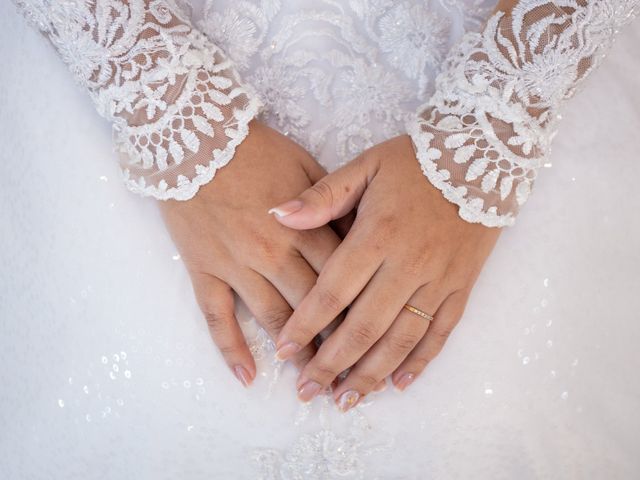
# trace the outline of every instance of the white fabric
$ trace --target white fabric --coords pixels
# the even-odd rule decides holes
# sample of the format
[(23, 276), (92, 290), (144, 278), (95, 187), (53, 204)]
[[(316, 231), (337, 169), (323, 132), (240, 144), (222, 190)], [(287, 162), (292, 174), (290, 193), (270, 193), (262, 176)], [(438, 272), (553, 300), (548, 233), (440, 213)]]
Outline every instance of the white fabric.
[(173, 0), (15, 0), (20, 12), (49, 39), (80, 85), (89, 91), (98, 112), (112, 123), (117, 146), (122, 158), (122, 170), (126, 186), (132, 191), (159, 199), (189, 200), (201, 185), (211, 180), (219, 168), (227, 164), (234, 154), (235, 148), (248, 134), (248, 124), (262, 105), (249, 86), (243, 85), (225, 54), (196, 29)]
[[(22, 23), (10, 3), (0, 3), (0, 90), (0, 140), (2, 147), (0, 203), (0, 332), (0, 477), (5, 478), (184, 478), (189, 479), (324, 478), (441, 479), (460, 478), (636, 478), (640, 467), (633, 443), (640, 428), (637, 341), (640, 309), (637, 244), (640, 233), (637, 148), (640, 62), (637, 54), (640, 32), (635, 24), (624, 31), (604, 66), (569, 105), (550, 160), (554, 163), (516, 230), (504, 233), (475, 290), (465, 316), (441, 355), (404, 395), (388, 390), (346, 417), (329, 407), (321, 418), (321, 399), (314, 402), (307, 417), (294, 397), (294, 370), (288, 366), (278, 374), (244, 310), (239, 312), (258, 356), (260, 373), (254, 388), (246, 392), (229, 372), (210, 341), (184, 269), (154, 207), (122, 190), (109, 148), (111, 136), (83, 94), (69, 82), (68, 72), (38, 35)], [(311, 2), (281, 7), (276, 18), (293, 18), (313, 7), (317, 34), (306, 34), (308, 49), (335, 44), (349, 28), (334, 29), (339, 7), (351, 12), (343, 3)], [(261, 32), (225, 11), (263, 12), (257, 2), (217, 2), (213, 11), (245, 31), (245, 39)], [(299, 101), (313, 126), (336, 119), (337, 110)], [(396, 2), (396, 15), (414, 10), (411, 21), (427, 21), (414, 12), (436, 12), (444, 3), (423, 11), (424, 2)], [(376, 141), (387, 138), (373, 117), (357, 116), (354, 121)], [(338, 139), (319, 148), (324, 164), (332, 170), (338, 163)], [(272, 39), (267, 35), (244, 72), (257, 71)], [(405, 119), (425, 99), (413, 99), (395, 110)], [(342, 72), (352, 71), (359, 54), (355, 47)], [(315, 460), (318, 470), (295, 476), (306, 464)], [(465, 21), (451, 13), (452, 35)], [(277, 116), (267, 112), (270, 125), (279, 128)], [(419, 77), (408, 81), (418, 92)], [(348, 52), (352, 38), (339, 44)], [(318, 131), (310, 125), (302, 134)], [(295, 111), (293, 100), (285, 112)]]
[[(338, 11), (304, 11), (273, 21), (281, 12), (281, 2), (264, 0), (259, 7), (241, 2), (219, 14), (208, 0), (200, 26), (212, 41), (193, 28), (184, 10), (171, 0), (15, 0), (22, 14), (46, 35), (75, 76), (90, 93), (99, 112), (113, 122), (127, 186), (134, 191), (160, 199), (188, 200), (232, 158), (235, 148), (248, 133), (248, 123), (263, 105), (250, 86), (241, 84), (233, 62), (246, 68), (269, 30), (276, 28), (253, 79), (269, 100), (269, 106), (279, 125), (316, 155), (333, 128), (341, 156), (356, 154), (371, 143), (371, 135), (361, 125), (375, 120), (390, 132), (399, 117), (396, 103), (412, 97), (402, 90), (402, 80), (387, 75), (389, 67), (418, 82), (417, 95), (424, 94), (428, 81), (426, 67), (438, 68), (452, 20), (420, 5), (400, 7), (387, 2), (350, 2), (348, 7), (332, 4)], [(639, 0), (560, 0), (520, 0), (508, 15), (498, 11), (485, 24), (482, 33), (467, 31), (446, 56), (434, 95), (406, 124), (425, 175), (448, 199), (458, 205), (461, 218), (492, 227), (510, 225), (528, 197), (537, 172), (545, 162), (561, 104), (604, 56), (619, 29), (631, 20)], [(337, 118), (310, 134), (310, 117), (300, 103), (307, 95), (324, 107), (337, 100)], [(303, 24), (326, 20), (342, 32), (341, 50), (322, 44), (319, 51), (309, 50), (305, 41), (311, 34), (321, 37), (329, 33)], [(353, 25), (362, 23), (365, 36), (377, 44), (362, 59), (347, 55), (342, 50), (368, 50)], [(331, 67), (349, 68), (346, 79), (317, 67), (328, 60)], [(215, 44), (220, 44), (235, 57), (231, 62)], [(482, 9), (468, 11), (482, 24)], [(344, 80), (350, 82), (344, 102), (341, 97)], [(385, 59), (389, 65), (379, 65), (377, 56)]]
[(519, 0), (508, 14), (498, 11), (489, 19), (482, 33), (468, 32), (448, 55), (438, 79), (435, 94), (407, 125), (424, 173), (443, 193), (447, 199), (459, 206), (459, 216), (470, 222), (478, 222), (490, 227), (512, 225), (519, 210), (530, 194), (537, 172), (546, 162), (551, 141), (555, 133), (561, 105), (576, 89), (605, 55), (619, 30), (634, 17), (634, 11), (640, 4), (637, 0), (601, 0), (588, 2), (583, 0)]

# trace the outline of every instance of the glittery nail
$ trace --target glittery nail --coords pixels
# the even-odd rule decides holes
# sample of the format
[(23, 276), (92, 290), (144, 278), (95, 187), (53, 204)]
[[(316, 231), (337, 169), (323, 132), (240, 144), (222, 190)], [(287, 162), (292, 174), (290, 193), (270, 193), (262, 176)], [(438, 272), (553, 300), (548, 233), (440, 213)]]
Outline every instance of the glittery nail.
[(360, 395), (357, 391), (353, 390), (347, 390), (340, 396), (338, 402), (338, 406), (341, 411), (345, 412), (351, 408), (356, 404), (360, 397)]

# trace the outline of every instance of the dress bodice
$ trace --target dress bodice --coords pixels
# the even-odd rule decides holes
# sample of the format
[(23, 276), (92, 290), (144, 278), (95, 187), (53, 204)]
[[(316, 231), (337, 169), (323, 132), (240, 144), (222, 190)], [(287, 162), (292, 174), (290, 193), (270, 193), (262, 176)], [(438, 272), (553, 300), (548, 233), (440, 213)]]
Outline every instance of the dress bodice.
[(258, 91), (266, 105), (262, 118), (272, 127), (285, 132), (308, 149), (329, 171), (348, 161), (365, 149), (404, 131), (404, 122), (433, 92), (435, 75), (451, 46), (466, 31), (479, 30), (495, 5), (495, 1), (470, 0), (392, 1), (385, 0), (315, 1), (282, 2), (278, 0), (209, 0), (193, 3), (193, 17), (197, 26), (227, 52), (246, 81)]

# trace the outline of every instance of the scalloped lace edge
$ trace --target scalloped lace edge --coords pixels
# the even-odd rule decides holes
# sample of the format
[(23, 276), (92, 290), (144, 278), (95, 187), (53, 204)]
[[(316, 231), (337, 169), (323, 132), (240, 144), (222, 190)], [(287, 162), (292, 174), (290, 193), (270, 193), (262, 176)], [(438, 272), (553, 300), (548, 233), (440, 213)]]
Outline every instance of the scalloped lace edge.
[(458, 213), (461, 218), (470, 223), (480, 223), (488, 227), (497, 227), (512, 226), (515, 222), (515, 218), (511, 213), (504, 215), (499, 215), (494, 211), (483, 211), (482, 207), (474, 204), (465, 198), (467, 191), (466, 186), (454, 187), (448, 179), (448, 170), (438, 170), (436, 162), (428, 158), (429, 141), (425, 138), (427, 134), (421, 130), (420, 124), (424, 121), (414, 117), (406, 121), (405, 128), (413, 143), (416, 156), (422, 171), (432, 185), (441, 191), (445, 199), (459, 207)]
[(207, 166), (201, 165), (196, 166), (197, 175), (190, 179), (184, 176), (179, 176), (179, 186), (168, 188), (163, 188), (157, 185), (147, 185), (143, 177), (136, 179), (131, 178), (129, 169), (123, 167), (122, 174), (125, 185), (130, 191), (145, 197), (150, 196), (159, 200), (176, 200), (185, 201), (193, 198), (201, 186), (211, 181), (218, 170), (228, 164), (235, 155), (236, 147), (245, 139), (249, 132), (249, 124), (261, 111), (264, 105), (258, 96), (252, 95), (244, 109), (235, 109), (233, 116), (238, 122), (235, 136), (225, 146), (223, 150), (216, 149), (212, 153), (213, 157)]

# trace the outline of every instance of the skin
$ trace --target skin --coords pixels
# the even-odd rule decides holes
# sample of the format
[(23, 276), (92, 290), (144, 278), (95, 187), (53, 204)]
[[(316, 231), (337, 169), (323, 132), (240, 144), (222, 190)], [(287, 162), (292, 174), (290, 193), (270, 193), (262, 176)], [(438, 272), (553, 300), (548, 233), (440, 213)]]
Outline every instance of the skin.
[[(258, 321), (277, 342), (279, 359), (291, 359), (302, 371), (298, 380), (299, 395), (307, 401), (329, 384), (336, 384), (336, 375), (350, 367), (354, 368), (333, 392), (342, 409), (349, 409), (370, 391), (384, 390), (386, 376), (392, 372), (394, 385), (404, 390), (437, 354), (461, 316), (470, 291), (500, 231), (466, 223), (457, 217), (454, 207), (421, 176), (408, 136), (397, 137), (370, 149), (348, 165), (320, 181), (326, 173), (298, 144), (253, 120), (248, 137), (238, 147), (232, 163), (223, 169), (188, 202), (167, 201), (159, 203), (163, 218), (191, 276), (194, 291), (215, 342), (232, 371), (246, 387), (255, 379), (256, 366), (234, 314), (234, 291), (244, 300)], [(330, 324), (335, 326), (346, 306), (350, 305), (349, 314), (314, 356), (312, 337)], [(265, 218), (263, 206), (276, 204), (317, 182), (297, 199), (276, 209), (276, 217), (288, 230)], [(407, 302), (435, 316), (433, 324), (401, 308)], [(495, 10), (509, 11), (517, 0), (501, 0)], [(350, 232), (354, 216), (352, 209), (357, 206), (356, 222)], [(303, 389), (315, 381), (319, 389)], [(337, 248), (346, 232), (350, 231), (344, 243)], [(334, 231), (326, 225), (334, 219)], [(292, 206), (300, 211), (290, 213)]]
[[(309, 344), (317, 333), (348, 307), (346, 318), (322, 344), (313, 358), (304, 366), (297, 381), (298, 395), (305, 402), (331, 384), (341, 372), (351, 367), (349, 374), (334, 390), (333, 395), (339, 407), (346, 411), (390, 376), (399, 389), (405, 389), (439, 352), (463, 313), (468, 297), (486, 259), (496, 243), (500, 230), (466, 222), (457, 215), (457, 206), (447, 201), (422, 173), (409, 137), (402, 135), (372, 147), (344, 167), (323, 178), (296, 198), (276, 208), (276, 218), (281, 224), (299, 232), (317, 228), (357, 208), (356, 218), (346, 237), (327, 261), (314, 286), (297, 307), (277, 338), (278, 357), (288, 358)], [(431, 322), (402, 308), (405, 302), (435, 317)]]
[[(285, 136), (254, 120), (250, 124), (250, 133), (237, 148), (232, 162), (217, 172), (214, 180), (202, 186), (194, 197), (188, 201), (167, 200), (159, 203), (163, 218), (189, 273), (196, 298), (206, 320), (213, 339), (231, 370), (246, 387), (256, 376), (256, 365), (234, 313), (234, 292), (245, 302), (257, 320), (274, 339), (297, 306), (316, 282), (317, 274), (341, 240), (329, 226), (296, 231), (277, 224), (267, 212), (269, 206), (284, 201), (309, 187), (326, 173), (303, 148)], [(295, 356), (294, 363), (299, 367), (305, 364), (315, 351), (310, 344)]]

